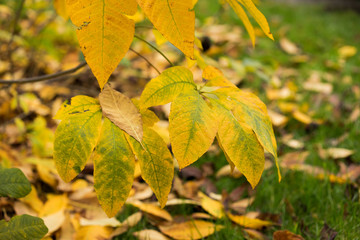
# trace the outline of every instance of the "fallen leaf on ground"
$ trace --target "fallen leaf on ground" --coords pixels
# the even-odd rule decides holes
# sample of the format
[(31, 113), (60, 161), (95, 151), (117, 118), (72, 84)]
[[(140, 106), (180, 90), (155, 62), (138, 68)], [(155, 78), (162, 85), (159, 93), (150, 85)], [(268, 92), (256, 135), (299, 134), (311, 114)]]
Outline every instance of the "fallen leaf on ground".
[(158, 217), (159, 217), (168, 221), (172, 221), (172, 217), (166, 210), (162, 209), (158, 206), (154, 204), (150, 203), (145, 203), (138, 201), (135, 201), (131, 202), (126, 202), (138, 208), (142, 211), (155, 216)]
[(268, 221), (264, 221), (259, 219), (250, 218), (246, 216), (244, 216), (234, 215), (228, 212), (227, 213), (228, 217), (234, 222), (241, 226), (248, 228), (257, 229), (261, 229), (261, 228), (274, 225), (274, 223)]
[(273, 237), (274, 240), (304, 240), (304, 238), (299, 235), (297, 235), (287, 230), (280, 230), (282, 231), (278, 231), (274, 232)]
[(213, 234), (215, 231), (219, 231), (224, 227), (220, 225), (214, 225), (216, 224), (210, 222), (199, 220), (192, 220), (194, 221), (190, 221), (181, 223), (173, 223), (170, 225), (160, 225), (159, 228), (163, 233), (175, 239), (184, 240), (194, 240), (203, 238)]
[(168, 238), (159, 232), (155, 230), (149, 229), (144, 229), (146, 230), (137, 231), (139, 232), (135, 232), (132, 234), (140, 240), (169, 240), (169, 238)]
[(201, 192), (200, 193), (199, 191), (198, 196), (200, 199), (200, 201), (202, 208), (213, 216), (217, 218), (222, 218), (225, 216), (224, 209), (222, 203), (216, 200), (212, 199)]

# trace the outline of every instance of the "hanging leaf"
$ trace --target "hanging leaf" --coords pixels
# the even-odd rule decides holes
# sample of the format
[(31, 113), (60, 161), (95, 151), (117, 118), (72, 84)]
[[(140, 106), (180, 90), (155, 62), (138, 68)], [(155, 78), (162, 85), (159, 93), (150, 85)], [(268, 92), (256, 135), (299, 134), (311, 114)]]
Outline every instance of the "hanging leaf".
[(140, 142), (142, 141), (142, 137), (143, 133), (142, 124), (141, 114), (137, 108), (133, 103), (130, 98), (113, 89), (109, 85), (105, 85), (104, 90), (100, 93), (99, 98), (100, 104), (102, 108), (103, 115), (110, 119), (114, 124), (126, 132)]
[[(55, 133), (54, 150), (54, 158), (57, 170), (60, 176), (64, 181), (69, 182), (82, 171), (94, 148), (97, 142), (100, 130), (102, 115), (100, 109), (93, 107), (87, 111), (85, 110), (81, 112), (77, 111), (67, 113), (72, 116), (65, 117), (58, 126)], [(59, 115), (64, 116), (65, 112), (64, 112)]]
[(251, 39), (253, 46), (255, 46), (255, 43), (256, 37), (254, 29), (246, 13), (239, 3), (238, 2), (240, 1), (236, 0), (226, 0), (233, 9), (239, 18), (240, 18), (244, 25)]
[(105, 118), (102, 128), (98, 144), (94, 152), (93, 160), (94, 162), (94, 186), (99, 202), (106, 213), (109, 217), (113, 217), (121, 208), (128, 196), (132, 186), (135, 166), (135, 159), (130, 147), (126, 139), (124, 132), (109, 120)]
[(190, 92), (182, 94), (176, 98), (172, 104), (169, 119), (170, 124), (169, 127), (170, 139), (172, 146), (173, 153), (179, 164), (180, 170), (194, 162), (208, 150), (213, 141), (217, 131), (217, 123), (212, 111), (207, 104), (195, 90)]
[(0, 197), (6, 197), (19, 198), (24, 197), (30, 193), (31, 191), (31, 185), (29, 181), (20, 169), (14, 168), (10, 168), (12, 169), (0, 169)]
[(173, 101), (180, 94), (187, 91), (190, 91), (196, 88), (191, 71), (184, 67), (173, 67), (164, 71), (157, 77), (151, 80), (146, 86), (141, 96), (140, 100), (140, 104), (141, 108), (147, 108), (153, 106), (166, 104)]
[(65, 19), (66, 20), (68, 20), (69, 17), (66, 9), (66, 5), (65, 0), (54, 0), (54, 7), (58, 15)]
[(171, 189), (174, 172), (173, 159), (171, 154), (168, 149), (166, 144), (162, 138), (153, 130), (145, 127), (144, 132), (142, 146), (137, 142), (133, 139), (129, 139), (132, 145), (135, 153), (139, 161), (141, 170), (141, 176), (149, 185), (155, 194), (159, 202), (161, 207), (165, 206), (169, 193)]
[(243, 5), (245, 6), (245, 7), (257, 22), (263, 31), (266, 36), (271, 39), (274, 40), (272, 33), (271, 33), (269, 25), (265, 17), (256, 7), (252, 0), (236, 0), (239, 2)]
[(153, 24), (158, 31), (176, 47), (180, 49), (187, 57), (194, 59), (195, 23), (195, 13), (192, 8), (193, 8), (193, 0), (184, 0), (180, 1), (174, 0), (136, 0), (146, 15)]
[(66, 0), (66, 8), (73, 23), (77, 28), (77, 34), (80, 46), (83, 53), (88, 64), (98, 81), (101, 89), (103, 88), (108, 79), (128, 50), (132, 42), (135, 30), (135, 25), (133, 20), (129, 19), (126, 15), (134, 15), (137, 9), (137, 5), (135, 0), (96, 0), (92, 1), (82, 0)]
[(134, 98), (131, 99), (131, 100), (138, 109), (140, 112), (143, 124), (143, 126), (151, 127), (156, 123), (160, 121), (160, 120), (154, 112), (146, 108), (141, 109), (140, 104), (140, 99)]
[(39, 218), (27, 215), (14, 216), (8, 223), (4, 220), (0, 220), (0, 240), (40, 240), (45, 236), (48, 231), (47, 227), (44, 224), (43, 220)]
[(227, 156), (230, 160), (244, 175), (252, 186), (254, 188), (260, 180), (264, 167), (265, 162), (264, 151), (251, 128), (237, 120), (230, 110), (228, 110), (215, 101), (212, 101), (217, 118), (219, 121), (218, 140)]

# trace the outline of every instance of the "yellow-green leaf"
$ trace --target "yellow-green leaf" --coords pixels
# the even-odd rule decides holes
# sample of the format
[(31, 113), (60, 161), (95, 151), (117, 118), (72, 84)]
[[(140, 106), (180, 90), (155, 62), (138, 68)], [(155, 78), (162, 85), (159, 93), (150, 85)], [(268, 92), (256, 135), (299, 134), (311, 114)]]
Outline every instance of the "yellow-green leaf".
[(198, 196), (200, 199), (200, 203), (203, 209), (209, 213), (213, 216), (217, 218), (221, 218), (225, 217), (225, 215), (224, 208), (222, 203), (216, 200), (212, 199), (201, 192), (200, 193), (199, 191)]
[(71, 181), (75, 177), (82, 171), (96, 144), (99, 136), (102, 116), (100, 109), (96, 110), (92, 109), (91, 111), (76, 112), (67, 117), (63, 120), (61, 122), (57, 128), (55, 133), (54, 150), (54, 158), (57, 170), (62, 179), (67, 182)]
[(189, 165), (194, 162), (206, 152), (211, 145), (217, 132), (217, 123), (212, 111), (207, 104), (197, 92), (194, 89), (193, 91), (179, 95), (172, 104), (169, 119), (170, 124), (169, 127), (170, 139), (174, 155), (178, 162), (181, 169)]
[(94, 159), (94, 186), (99, 202), (106, 213), (109, 217), (113, 217), (119, 211), (126, 200), (130, 192), (132, 186), (135, 167), (135, 159), (131, 149), (126, 139), (124, 132), (109, 120), (105, 117), (103, 124), (98, 144), (94, 152), (93, 161)]
[(86, 96), (80, 95), (65, 101), (54, 117), (54, 119), (61, 120), (63, 120), (74, 115), (75, 114), (87, 112), (94, 112), (100, 110), (100, 106), (99, 101), (94, 98)]
[(278, 170), (279, 180), (280, 182), (281, 178), (278, 163), (277, 150), (277, 146), (275, 137), (270, 118), (267, 113), (267, 109), (265, 104), (256, 96), (252, 93), (246, 92), (236, 88), (223, 88), (217, 90), (212, 93), (218, 96), (221, 103), (231, 109), (236, 119), (241, 123), (248, 125), (255, 133), (258, 140), (265, 150), (269, 152), (274, 156)]
[(245, 7), (257, 22), (267, 37), (271, 38), (270, 39), (274, 40), (272, 33), (271, 33), (269, 25), (264, 15), (259, 11), (255, 5), (252, 0), (236, 0), (239, 2), (245, 6)]
[(157, 77), (151, 80), (146, 86), (141, 96), (140, 100), (140, 104), (141, 108), (147, 108), (153, 106), (165, 104), (171, 102), (180, 94), (187, 91), (190, 91), (196, 88), (191, 71), (184, 67), (177, 66), (165, 70)]
[(220, 105), (216, 101), (212, 100), (214, 108), (213, 109), (219, 121), (218, 140), (227, 156), (230, 160), (244, 175), (252, 186), (254, 188), (260, 180), (264, 167), (265, 162), (264, 151), (251, 128), (242, 123), (237, 121), (237, 120), (230, 110), (228, 110)]
[(235, 0), (226, 0), (233, 9), (238, 16), (244, 24), (245, 27), (250, 36), (253, 46), (255, 45), (255, 40), (256, 38), (254, 29), (246, 13), (239, 3)]
[(114, 124), (126, 132), (133, 137), (138, 141), (141, 142), (143, 133), (142, 124), (141, 114), (137, 108), (133, 103), (130, 98), (113, 89), (109, 85), (105, 85), (104, 90), (100, 93), (99, 98), (100, 103), (103, 113), (103, 115), (110, 119)]
[(180, 0), (182, 1), (174, 0), (136, 0), (146, 15), (160, 33), (167, 39), (175, 46), (181, 50), (184, 54), (192, 59), (194, 58), (195, 22), (195, 14), (193, 10), (193, 0)]
[(98, 81), (101, 89), (103, 88), (108, 79), (128, 50), (132, 42), (135, 30), (135, 25), (134, 21), (128, 18), (125, 14), (130, 15), (134, 14), (136, 10), (136, 0), (95, 0), (91, 1), (85, 0), (66, 0), (66, 8), (73, 23), (77, 28), (77, 34), (80, 46), (87, 62)]
[(143, 137), (142, 146), (136, 141), (133, 139), (129, 139), (132, 145), (135, 153), (139, 161), (141, 170), (141, 175), (143, 179), (147, 182), (155, 194), (159, 202), (161, 207), (164, 207), (167, 201), (168, 195), (171, 189), (174, 172), (173, 158), (167, 147), (167, 146), (163, 139), (153, 130), (148, 128), (144, 128), (144, 133)]

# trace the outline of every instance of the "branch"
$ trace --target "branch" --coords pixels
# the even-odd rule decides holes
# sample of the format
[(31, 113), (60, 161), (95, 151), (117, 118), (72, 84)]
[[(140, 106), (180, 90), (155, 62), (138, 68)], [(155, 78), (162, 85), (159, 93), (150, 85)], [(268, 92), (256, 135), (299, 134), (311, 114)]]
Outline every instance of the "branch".
[(139, 36), (135, 35), (134, 36), (134, 37), (144, 42), (151, 47), (160, 54), (168, 61), (171, 66), (175, 66), (174, 65), (161, 51), (153, 45), (144, 39)]
[(149, 61), (149, 60), (142, 55), (133, 49), (131, 48), (128, 50), (130, 50), (140, 57), (148, 63), (152, 68), (156, 70), (159, 75), (162, 73)]
[(11, 80), (0, 80), (0, 84), (18, 84), (31, 83), (35, 82), (44, 81), (57, 78), (61, 79), (63, 78), (58, 78), (72, 73), (73, 73), (87, 65), (87, 63), (85, 62), (80, 63), (77, 67), (64, 71), (52, 74), (42, 76), (27, 78), (23, 79)]

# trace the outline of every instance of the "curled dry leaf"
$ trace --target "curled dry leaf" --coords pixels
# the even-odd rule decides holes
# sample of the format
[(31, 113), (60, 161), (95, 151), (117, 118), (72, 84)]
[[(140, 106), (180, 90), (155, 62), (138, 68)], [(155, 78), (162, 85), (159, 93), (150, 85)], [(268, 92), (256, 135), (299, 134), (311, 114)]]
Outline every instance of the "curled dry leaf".
[(117, 126), (126, 132), (140, 142), (142, 141), (143, 132), (141, 115), (139, 111), (130, 98), (113, 89), (109, 85), (105, 85), (104, 90), (99, 94), (99, 99), (103, 114), (113, 122)]
[(280, 230), (282, 231), (278, 231), (274, 232), (273, 237), (274, 240), (304, 240), (304, 238), (299, 235), (297, 235), (287, 230)]
[(252, 218), (245, 216), (241, 215), (243, 216), (234, 215), (229, 212), (227, 212), (228, 217), (234, 222), (239, 225), (248, 228), (257, 229), (261, 229), (261, 228), (274, 225), (274, 223), (268, 221), (264, 221), (259, 219)]
[(145, 229), (137, 232), (135, 232), (132, 234), (140, 240), (169, 240), (169, 238), (168, 238), (159, 232), (155, 230), (151, 229)]

